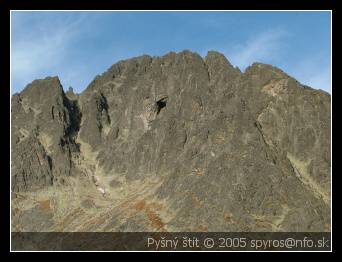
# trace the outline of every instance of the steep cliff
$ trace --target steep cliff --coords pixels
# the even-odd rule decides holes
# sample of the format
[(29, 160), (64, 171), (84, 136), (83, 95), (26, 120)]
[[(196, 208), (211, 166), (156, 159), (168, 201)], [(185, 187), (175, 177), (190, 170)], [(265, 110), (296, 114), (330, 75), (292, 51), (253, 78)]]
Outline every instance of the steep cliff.
[(101, 75), (96, 77), (82, 93), (74, 94), (71, 90), (65, 94), (57, 77), (33, 81), (20, 93), (12, 96), (12, 121), (12, 224), (14, 231), (246, 231), (330, 231), (330, 122), (330, 94), (303, 85), (277, 68), (256, 62), (243, 72), (232, 66), (222, 54), (212, 51), (204, 58), (188, 50), (178, 53), (171, 52), (161, 57), (142, 56), (118, 62)]

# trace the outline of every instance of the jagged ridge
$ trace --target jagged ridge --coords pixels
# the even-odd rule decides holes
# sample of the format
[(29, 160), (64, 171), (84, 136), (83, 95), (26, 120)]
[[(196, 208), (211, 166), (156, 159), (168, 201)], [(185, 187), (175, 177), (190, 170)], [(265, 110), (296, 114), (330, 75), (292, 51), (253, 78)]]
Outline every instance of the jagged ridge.
[[(60, 216), (65, 217), (81, 206), (83, 223), (91, 220), (94, 201), (104, 202), (107, 209), (96, 208), (106, 220), (98, 219), (90, 226), (83, 228), (76, 218), (63, 227), (75, 230), (95, 231), (101, 229), (107, 231), (119, 230), (220, 231), (321, 231), (328, 230), (330, 223), (330, 184), (330, 95), (324, 92), (308, 88), (275, 67), (258, 63), (252, 64), (243, 74), (238, 68), (234, 68), (222, 54), (212, 51), (204, 58), (188, 50), (178, 53), (171, 52), (161, 57), (142, 56), (118, 62), (101, 75), (96, 77), (81, 94), (75, 95), (70, 91), (65, 94), (57, 78), (38, 79), (12, 98), (12, 189), (20, 194), (26, 194), (39, 189), (46, 198), (46, 191), (53, 190), (63, 192), (70, 187), (77, 191), (75, 204), (67, 204), (70, 212)], [(56, 197), (55, 216), (63, 206), (61, 197)], [(90, 193), (96, 201), (86, 197)], [(26, 153), (25, 148), (30, 148), (31, 153)], [(27, 159), (19, 165), (19, 159)], [(312, 187), (307, 182), (320, 187)], [(306, 163), (299, 167), (297, 163)]]

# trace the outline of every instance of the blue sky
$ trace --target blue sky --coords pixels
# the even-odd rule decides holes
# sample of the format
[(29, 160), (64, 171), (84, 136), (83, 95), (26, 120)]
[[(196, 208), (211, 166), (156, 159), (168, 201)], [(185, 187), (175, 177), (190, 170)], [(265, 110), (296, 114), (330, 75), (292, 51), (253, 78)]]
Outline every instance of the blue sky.
[(280, 68), (304, 84), (331, 92), (331, 71), (330, 12), (187, 12), (22, 12), (14, 11), (11, 15), (11, 77), (12, 93), (20, 91), (34, 79), (58, 75), (65, 90), (71, 85), (77, 93), (83, 91), (95, 76), (102, 73), (117, 61), (144, 54), (155, 55), (163, 55), (171, 51), (180, 51), (187, 49), (198, 53), (204, 57), (209, 50), (215, 50), (223, 53), (232, 64), (243, 70), (255, 61), (271, 64)]

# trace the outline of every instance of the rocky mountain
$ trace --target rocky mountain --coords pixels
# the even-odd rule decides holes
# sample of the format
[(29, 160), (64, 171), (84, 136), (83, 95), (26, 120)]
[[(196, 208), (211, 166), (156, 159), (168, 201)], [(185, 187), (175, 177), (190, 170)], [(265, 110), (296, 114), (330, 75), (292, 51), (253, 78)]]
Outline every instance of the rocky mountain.
[(12, 231), (19, 231), (330, 231), (331, 133), (331, 97), (327, 92), (306, 87), (279, 69), (266, 64), (254, 63), (243, 72), (236, 68), (220, 53), (211, 51), (204, 58), (188, 50), (178, 53), (171, 52), (161, 57), (141, 56), (116, 63), (104, 73), (96, 77), (82, 93), (76, 95), (71, 89), (65, 93), (58, 77), (51, 77), (33, 81), (21, 92), (13, 95), (11, 101), (11, 153)]

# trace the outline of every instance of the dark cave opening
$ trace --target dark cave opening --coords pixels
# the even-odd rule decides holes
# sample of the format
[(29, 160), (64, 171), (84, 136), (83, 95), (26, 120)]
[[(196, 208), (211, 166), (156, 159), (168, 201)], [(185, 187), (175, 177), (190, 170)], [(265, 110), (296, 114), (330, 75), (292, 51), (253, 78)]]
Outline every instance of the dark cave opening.
[(157, 115), (159, 114), (162, 108), (166, 107), (166, 99), (162, 99), (156, 102), (157, 106)]

